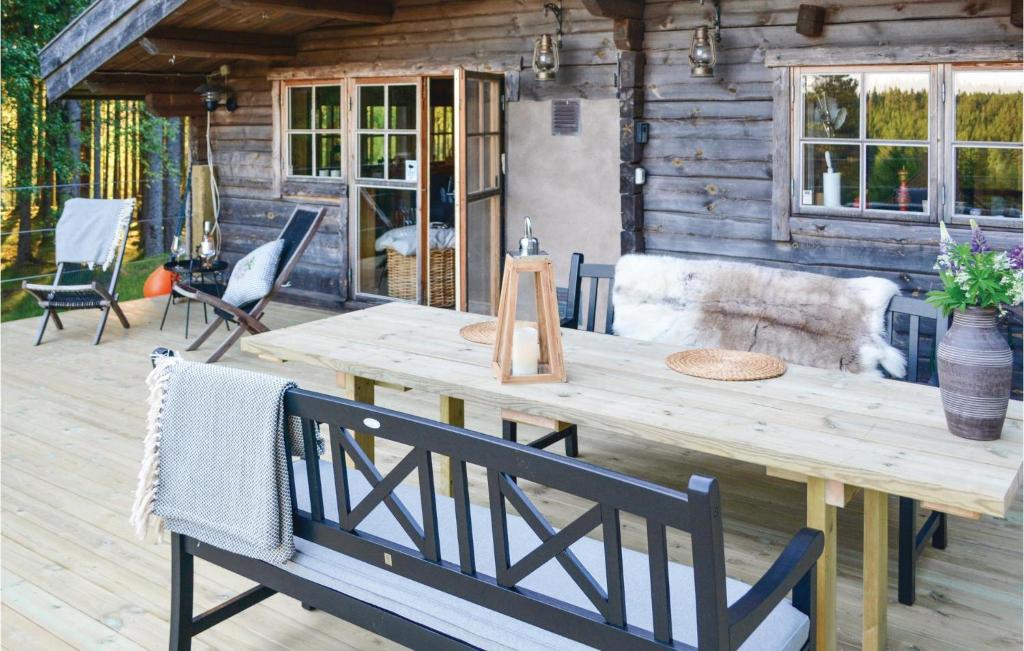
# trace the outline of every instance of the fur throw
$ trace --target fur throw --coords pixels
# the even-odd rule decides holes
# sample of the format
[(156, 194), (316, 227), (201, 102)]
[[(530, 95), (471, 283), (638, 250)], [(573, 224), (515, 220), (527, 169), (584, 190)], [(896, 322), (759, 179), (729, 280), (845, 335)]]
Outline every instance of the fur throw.
[(688, 348), (720, 348), (767, 353), (794, 364), (855, 372), (876, 372), (879, 365), (895, 378), (904, 376), (906, 363), (903, 355), (884, 340), (885, 315), (890, 299), (898, 293), (897, 285), (889, 280), (873, 277), (847, 279), (740, 263), (658, 256), (631, 255), (623, 257), (616, 266), (614, 296), (614, 334), (639, 339), (673, 344)]

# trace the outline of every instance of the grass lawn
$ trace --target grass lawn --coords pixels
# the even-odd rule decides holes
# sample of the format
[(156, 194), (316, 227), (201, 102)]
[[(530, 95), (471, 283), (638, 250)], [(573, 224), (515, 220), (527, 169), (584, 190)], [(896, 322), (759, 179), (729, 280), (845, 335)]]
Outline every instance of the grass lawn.
[[(166, 261), (166, 254), (124, 262), (116, 289), (121, 301), (142, 298), (144, 283), (153, 270)], [(37, 316), (43, 313), (31, 295), (21, 289), (20, 282), (4, 282), (0, 291), (0, 321), (7, 321)], [(43, 273), (52, 270), (52, 266), (47, 269), (39, 269), (40, 265), (18, 265), (3, 269), (3, 279), (12, 278)], [(63, 276), (68, 284), (86, 283), (90, 272), (77, 272)], [(43, 283), (52, 282), (52, 277), (34, 279), (30, 282)]]

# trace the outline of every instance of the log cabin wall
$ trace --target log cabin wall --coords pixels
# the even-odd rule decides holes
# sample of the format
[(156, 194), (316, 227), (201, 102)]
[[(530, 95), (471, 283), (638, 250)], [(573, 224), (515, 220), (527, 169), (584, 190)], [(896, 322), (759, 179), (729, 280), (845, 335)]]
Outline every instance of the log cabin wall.
[[(722, 0), (722, 42), (714, 79), (691, 79), (687, 53), (694, 26), (711, 23), (711, 5), (692, 0), (648, 1), (645, 6), (643, 102), (639, 120), (650, 123), (650, 137), (639, 164), (649, 173), (640, 210), (629, 224), (643, 239), (632, 247), (649, 252), (692, 257), (715, 256), (837, 275), (877, 274), (894, 279), (906, 293), (921, 294), (937, 282), (932, 267), (937, 248), (935, 226), (882, 220), (792, 216), (788, 242), (772, 239), (772, 69), (765, 66), (766, 53), (776, 49), (827, 46), (973, 45), (997, 42), (1021, 44), (1021, 30), (1010, 22), (1011, 0), (910, 0), (903, 2), (856, 0), (829, 4), (823, 36), (810, 39), (795, 32), (798, 0)], [(300, 35), (296, 67), (333, 67), (339, 71), (416, 71), (463, 64), (475, 69), (509, 71), (528, 66), (534, 37), (553, 28), (539, 0), (470, 0), (453, 2), (399, 0), (393, 21), (384, 25), (320, 28)], [(330, 204), (333, 213), (297, 272), (292, 297), (335, 306), (348, 296), (347, 204), (344, 183), (337, 184), (331, 196), (312, 196), (306, 188), (286, 187), (282, 195), (275, 194), (270, 69), (262, 65), (235, 68), (230, 79), (242, 107), (232, 115), (218, 110), (213, 131), (215, 159), (220, 171), (226, 256), (230, 261), (271, 236), (296, 202)], [(578, 0), (567, 1), (562, 68), (555, 82), (537, 83), (528, 67), (517, 74), (519, 101), (541, 101), (555, 98), (612, 99), (616, 94), (617, 56), (610, 19), (593, 17)], [(1019, 223), (989, 235), (996, 245), (1011, 246), (1021, 240)], [(551, 180), (551, 202), (558, 202), (559, 179)], [(1020, 337), (1015, 343), (1019, 363)]]

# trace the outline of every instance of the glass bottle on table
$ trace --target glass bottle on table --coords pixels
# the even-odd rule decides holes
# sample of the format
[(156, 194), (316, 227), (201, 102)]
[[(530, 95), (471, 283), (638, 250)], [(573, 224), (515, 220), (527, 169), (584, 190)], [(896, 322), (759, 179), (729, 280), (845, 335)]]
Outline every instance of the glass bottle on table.
[(211, 222), (207, 221), (204, 224), (204, 232), (200, 247), (200, 257), (203, 262), (203, 266), (210, 267), (217, 255), (216, 244), (212, 232)]

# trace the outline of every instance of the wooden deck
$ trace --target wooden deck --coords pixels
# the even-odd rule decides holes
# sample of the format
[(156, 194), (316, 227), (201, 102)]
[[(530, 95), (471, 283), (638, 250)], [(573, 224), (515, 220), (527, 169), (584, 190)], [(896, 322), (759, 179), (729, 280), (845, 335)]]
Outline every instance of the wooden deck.
[[(136, 541), (126, 521), (141, 453), (149, 351), (159, 345), (183, 348), (183, 308), (174, 308), (165, 331), (157, 330), (163, 301), (137, 301), (124, 305), (133, 329), (124, 332), (113, 322), (99, 347), (89, 345), (97, 315), (88, 311), (66, 315), (64, 333), (51, 329), (40, 348), (30, 346), (35, 320), (6, 323), (0, 329), (2, 392), (2, 522), (2, 645), (4, 649), (116, 648), (166, 648), (169, 595), (169, 545)], [(949, 549), (926, 552), (919, 569), (917, 605), (911, 608), (895, 603), (896, 544), (890, 545), (889, 646), (898, 649), (1020, 649), (1022, 645), (1022, 516), (1019, 496), (1008, 521), (950, 519)], [(652, 444), (643, 445), (584, 429), (579, 442), (585, 460), (681, 489), (693, 471), (716, 475), (722, 482), (729, 576), (751, 582), (763, 572), (804, 518), (803, 486), (766, 477), (762, 468), (723, 461)], [(196, 638), (196, 649), (393, 648), (392, 644), (322, 613), (309, 613), (288, 597), (277, 596)], [(861, 507), (859, 498), (839, 515), (839, 636), (844, 648), (858, 648), (860, 631)], [(306, 388), (337, 393), (332, 373), (299, 364), (278, 365), (234, 350), (220, 362), (289, 375)], [(201, 562), (197, 563), (196, 607), (207, 608), (248, 586), (244, 580)], [(413, 392), (403, 393), (380, 389), (377, 404), (436, 418), (437, 398)], [(270, 309), (265, 322), (276, 328), (325, 316), (314, 310), (278, 305)], [(578, 510), (558, 495), (534, 494), (558, 526)], [(497, 434), (498, 414), (467, 404), (467, 426)], [(673, 559), (689, 559), (688, 542), (681, 536), (672, 547)], [(893, 542), (897, 520), (894, 502), (890, 516)], [(392, 454), (382, 442), (379, 455), (386, 461)]]

